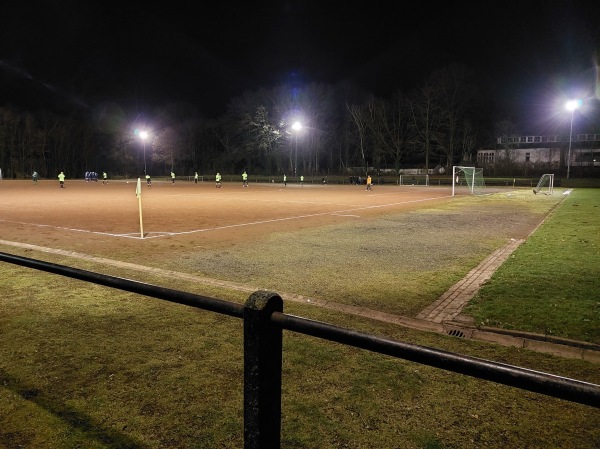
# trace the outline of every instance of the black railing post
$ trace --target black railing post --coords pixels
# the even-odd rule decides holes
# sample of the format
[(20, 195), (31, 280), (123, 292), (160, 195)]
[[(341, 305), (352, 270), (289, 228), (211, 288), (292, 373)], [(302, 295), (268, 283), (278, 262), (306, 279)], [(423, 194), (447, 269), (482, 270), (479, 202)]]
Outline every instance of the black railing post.
[(273, 324), (271, 320), (272, 312), (283, 312), (283, 302), (280, 296), (273, 292), (259, 291), (253, 293), (248, 299), (244, 307), (244, 449), (280, 449), (281, 419), (282, 347), (282, 328)]

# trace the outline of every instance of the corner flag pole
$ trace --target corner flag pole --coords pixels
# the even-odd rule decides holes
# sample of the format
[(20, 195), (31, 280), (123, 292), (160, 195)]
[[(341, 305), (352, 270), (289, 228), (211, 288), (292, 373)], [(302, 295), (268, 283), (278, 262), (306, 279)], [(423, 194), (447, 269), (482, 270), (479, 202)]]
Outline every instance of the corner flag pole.
[(138, 199), (139, 212), (140, 230), (140, 236), (143, 240), (144, 236), (143, 228), (142, 209), (142, 203), (141, 196), (142, 198), (141, 179), (139, 178), (138, 177), (136, 191), (136, 196)]

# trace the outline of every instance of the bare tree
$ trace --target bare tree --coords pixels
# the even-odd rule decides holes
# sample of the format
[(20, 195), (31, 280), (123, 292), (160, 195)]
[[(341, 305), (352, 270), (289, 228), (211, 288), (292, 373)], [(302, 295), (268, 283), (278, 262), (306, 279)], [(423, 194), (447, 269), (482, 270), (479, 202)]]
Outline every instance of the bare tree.
[(438, 102), (442, 120), (436, 136), (437, 148), (445, 158), (445, 164), (447, 171), (454, 164), (455, 154), (461, 139), (460, 133), (464, 130), (462, 123), (466, 117), (475, 93), (471, 72), (464, 66), (454, 64), (432, 73), (429, 81), (439, 97)]
[(420, 146), (424, 157), (425, 173), (429, 174), (429, 168), (430, 158), (435, 140), (441, 126), (442, 120), (442, 112), (440, 108), (438, 93), (435, 84), (434, 86), (429, 79), (421, 88), (413, 92), (410, 103), (411, 118), (415, 133), (415, 145)]
[(369, 119), (368, 110), (364, 105), (348, 104), (346, 106), (356, 128), (358, 134), (359, 148), (362, 162), (362, 166), (366, 174), (368, 170), (368, 166), (365, 149), (366, 146), (367, 134), (369, 127)]
[(462, 138), (461, 143), (462, 156), (460, 161), (471, 164), (473, 162), (472, 159), (476, 147), (477, 139), (474, 130), (470, 121), (465, 119), (463, 122), (463, 129), (461, 135)]
[(391, 102), (379, 101), (369, 101), (370, 123), (371, 131), (376, 145), (382, 157), (391, 159), (397, 175), (399, 174), (402, 159), (408, 151), (409, 134), (411, 126), (409, 102), (406, 96), (399, 91), (395, 91)]

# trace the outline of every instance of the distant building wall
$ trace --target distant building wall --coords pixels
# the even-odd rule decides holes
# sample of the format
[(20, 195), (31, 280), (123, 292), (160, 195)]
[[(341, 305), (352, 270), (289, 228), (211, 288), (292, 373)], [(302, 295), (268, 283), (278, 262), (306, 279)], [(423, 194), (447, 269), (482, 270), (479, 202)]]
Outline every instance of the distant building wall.
[(569, 140), (555, 136), (518, 136), (498, 138), (496, 147), (479, 149), (477, 153), (477, 162), (479, 166), (493, 165), (505, 162), (521, 165), (543, 165), (547, 167), (558, 168), (566, 166), (589, 166), (600, 167), (600, 134), (579, 134), (571, 141), (570, 163), (567, 164)]

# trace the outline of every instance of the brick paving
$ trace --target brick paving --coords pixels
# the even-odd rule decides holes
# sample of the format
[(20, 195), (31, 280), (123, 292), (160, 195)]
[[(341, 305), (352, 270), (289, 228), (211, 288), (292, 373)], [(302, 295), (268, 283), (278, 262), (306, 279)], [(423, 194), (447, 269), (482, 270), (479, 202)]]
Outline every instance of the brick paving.
[(512, 239), (509, 243), (502, 248), (498, 249), (471, 271), (461, 280), (455, 284), (438, 299), (420, 312), (416, 318), (436, 323), (441, 323), (454, 320), (461, 312), (470, 299), (474, 296), (484, 283), (488, 281), (494, 272), (524, 240), (520, 239), (518, 240)]

